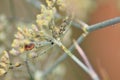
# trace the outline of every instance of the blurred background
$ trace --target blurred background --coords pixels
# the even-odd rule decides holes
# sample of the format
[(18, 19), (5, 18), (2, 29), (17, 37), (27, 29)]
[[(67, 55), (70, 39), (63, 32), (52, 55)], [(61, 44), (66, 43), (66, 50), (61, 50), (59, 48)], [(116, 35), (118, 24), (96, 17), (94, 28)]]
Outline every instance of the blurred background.
[[(120, 24), (115, 24), (117, 25), (112, 25), (109, 27), (95, 31), (88, 35), (85, 40), (84, 40), (80, 46), (82, 47), (91, 63), (93, 67), (98, 74), (100, 76), (101, 80), (120, 80), (120, 75), (119, 77), (120, 69)], [(36, 17), (36, 15), (40, 13), (40, 5), (41, 3), (45, 4), (45, 0), (0, 0), (0, 54), (4, 49), (8, 50), (11, 49), (11, 45), (13, 38), (14, 40), (14, 35), (17, 31), (17, 27), (20, 25), (27, 25), (27, 27), (33, 23), (35, 23)], [(66, 8), (66, 9), (58, 11), (62, 16), (66, 15), (74, 15), (75, 20), (76, 18), (81, 20), (85, 22), (89, 25), (90, 25), (109, 19), (120, 16), (120, 0), (65, 0)], [(68, 57), (67, 58), (67, 59), (59, 65), (58, 66), (53, 72), (53, 73), (47, 76), (47, 80), (91, 80), (91, 79), (82, 69), (77, 66), (78, 65)], [(37, 61), (30, 63), (35, 65), (36, 66), (38, 70), (35, 70), (33, 66), (32, 65), (31, 69), (34, 73), (35, 80), (39, 80), (39, 77), (43, 70), (50, 66), (50, 65), (54, 64), (55, 60), (60, 56), (62, 51), (58, 52), (57, 53), (54, 49), (51, 53), (55, 53), (58, 55), (46, 54), (45, 55), (38, 57), (41, 59), (37, 59)], [(9, 72), (7, 75), (3, 80), (29, 80), (29, 78), (28, 73), (24, 71), (25, 67), (22, 67)], [(70, 42), (67, 44), (65, 44), (69, 47), (72, 43), (72, 39), (76, 39), (80, 36), (82, 31), (76, 28), (77, 27), (72, 27), (71, 36), (70, 34), (70, 39), (66, 39)], [(75, 50), (75, 55), (79, 57), (81, 59), (80, 55)]]

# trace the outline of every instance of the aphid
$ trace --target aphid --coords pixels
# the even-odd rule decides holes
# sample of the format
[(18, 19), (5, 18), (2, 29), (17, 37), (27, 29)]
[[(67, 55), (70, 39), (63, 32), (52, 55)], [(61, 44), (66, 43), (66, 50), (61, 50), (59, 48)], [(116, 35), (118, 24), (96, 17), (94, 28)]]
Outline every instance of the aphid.
[(26, 51), (31, 50), (35, 47), (35, 44), (33, 43), (29, 43), (31, 44), (26, 44), (24, 47), (24, 48)]

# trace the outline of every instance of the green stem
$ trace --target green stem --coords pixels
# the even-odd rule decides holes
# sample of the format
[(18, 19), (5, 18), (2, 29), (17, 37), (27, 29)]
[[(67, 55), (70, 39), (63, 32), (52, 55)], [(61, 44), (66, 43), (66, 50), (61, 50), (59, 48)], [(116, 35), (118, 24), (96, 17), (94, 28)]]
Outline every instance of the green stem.
[(31, 73), (28, 61), (28, 54), (26, 52), (26, 58), (25, 62), (28, 74), (29, 74), (30, 80), (34, 80), (34, 79)]
[(79, 66), (83, 68), (83, 70), (84, 70), (89, 74), (90, 74), (89, 71), (89, 69), (76, 57), (65, 47), (61, 42), (59, 45), (59, 47), (61, 47), (64, 51), (64, 52), (72, 58)]
[[(97, 74), (91, 75), (95, 72), (90, 69), (88, 68), (90, 67), (88, 67), (82, 63), (79, 59), (70, 52), (61, 42), (61, 45), (59, 45), (66, 53), (67, 54), (74, 60), (72, 61), (75, 61), (84, 71), (90, 75), (93, 80), (99, 80), (99, 78)], [(91, 74), (91, 72), (92, 72), (92, 73)]]
[[(115, 18), (102, 22), (98, 23), (94, 25), (89, 26), (86, 30), (89, 32), (91, 32), (98, 29), (109, 26), (110, 25), (112, 25), (120, 22), (120, 17), (116, 18)], [(45, 71), (43, 74), (43, 77), (47, 76), (47, 75), (53, 71), (61, 62), (65, 60), (68, 56), (65, 52), (64, 54), (59, 57), (57, 61), (56, 59), (56, 62), (50, 67), (46, 70)], [(78, 38), (77, 43), (80, 44), (84, 39), (85, 38), (84, 33)], [(74, 50), (75, 46), (73, 45), (69, 48), (69, 51), (73, 52), (72, 51)], [(75, 25), (79, 28), (82, 28), (78, 25)], [(88, 34), (90, 33), (86, 33), (86, 37)]]
[(34, 80), (34, 78), (33, 78), (31, 73), (30, 70), (28, 62), (29, 61), (25, 61), (27, 69), (27, 71), (30, 77), (30, 80)]
[[(68, 56), (65, 52), (63, 55), (59, 57), (57, 61), (50, 67), (46, 70), (44, 71), (43, 76), (44, 77), (45, 77), (55, 69), (61, 62), (65, 60)], [(85, 37), (83, 33), (78, 39), (77, 42), (79, 44), (83, 41)], [(72, 51), (74, 50), (75, 46), (73, 45), (69, 48), (69, 51), (73, 52)], [(88, 35), (87, 33), (86, 36)]]
[(108, 27), (110, 27), (110, 25), (113, 25), (117, 23), (120, 23), (120, 17), (115, 17), (117, 18), (110, 19), (96, 24), (90, 26), (86, 29), (89, 33), (90, 32), (103, 28)]

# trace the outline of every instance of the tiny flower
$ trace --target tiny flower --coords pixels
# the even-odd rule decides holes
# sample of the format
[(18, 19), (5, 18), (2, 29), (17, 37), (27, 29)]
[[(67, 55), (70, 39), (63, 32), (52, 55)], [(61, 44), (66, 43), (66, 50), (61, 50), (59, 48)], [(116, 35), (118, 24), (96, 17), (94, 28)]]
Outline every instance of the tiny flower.
[(19, 62), (17, 62), (13, 65), (16, 67), (20, 67), (22, 64)]
[(32, 24), (32, 29), (37, 32), (38, 31), (39, 31), (38, 27), (36, 25)]
[(45, 12), (46, 11), (46, 7), (43, 5), (41, 5), (41, 14)]
[(37, 19), (36, 22), (39, 26), (40, 27), (44, 26), (48, 26), (51, 21), (54, 17), (55, 12), (56, 12), (55, 8), (47, 9), (49, 8), (47, 8), (43, 5), (41, 5), (41, 14), (37, 15)]
[(15, 38), (20, 39), (24, 39), (24, 36), (19, 32), (18, 31), (15, 35)]
[(21, 53), (17, 50), (16, 51), (13, 47), (13, 49), (8, 52), (13, 55), (17, 55)]
[(35, 52), (33, 52), (29, 54), (29, 58), (35, 58), (39, 55)]
[(56, 4), (58, 5), (60, 10), (64, 10), (65, 8), (64, 0), (56, 0)]
[(24, 30), (20, 27), (17, 27), (18, 31), (22, 33), (23, 31)]
[(53, 4), (54, 5), (56, 0), (46, 0), (47, 6), (51, 8), (52, 6), (53, 8)]
[(21, 43), (19, 39), (14, 39), (12, 45), (10, 46), (15, 47), (19, 47), (20, 43)]
[(2, 76), (6, 74), (7, 73), (4, 69), (0, 69), (0, 76)]

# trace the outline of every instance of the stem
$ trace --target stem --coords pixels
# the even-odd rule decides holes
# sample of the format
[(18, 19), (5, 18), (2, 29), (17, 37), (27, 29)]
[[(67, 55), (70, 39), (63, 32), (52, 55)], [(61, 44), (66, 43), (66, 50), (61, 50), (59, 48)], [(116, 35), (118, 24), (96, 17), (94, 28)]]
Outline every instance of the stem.
[(115, 17), (117, 18), (110, 19), (96, 24), (92, 25), (86, 29), (88, 32), (91, 32), (105, 27), (110, 27), (110, 25), (113, 25), (117, 23), (120, 23), (120, 17)]
[(90, 74), (89, 71), (89, 69), (76, 57), (65, 47), (61, 42), (59, 45), (58, 43), (59, 47), (61, 47), (66, 53), (66, 54), (70, 56), (79, 66), (83, 68), (83, 70), (84, 70), (89, 74)]
[(84, 61), (86, 65), (87, 65), (89, 69), (93, 69), (92, 66), (89, 61), (85, 53), (82, 49), (76, 42), (75, 40), (73, 41), (76, 48), (78, 52)]
[[(70, 56), (71, 59), (72, 57), (73, 61), (74, 61), (87, 73), (90, 75), (93, 80), (99, 80), (99, 78), (97, 74), (95, 74), (95, 73), (92, 69), (88, 69), (90, 68), (88, 67), (82, 63), (79, 59), (70, 52), (61, 42), (56, 40), (55, 43), (56, 41), (56, 43), (60, 48), (64, 50), (65, 53), (66, 51), (66, 54)], [(84, 35), (85, 37), (85, 34)], [(94, 75), (93, 76), (93, 74), (94, 74)]]
[[(90, 70), (89, 67), (86, 66), (75, 56), (62, 44), (60, 45), (59, 45), (66, 53), (67, 54), (74, 60), (72, 61), (75, 61), (84, 71), (90, 75), (93, 80), (99, 80), (99, 78), (97, 74), (96, 74), (92, 68)], [(93, 74), (94, 74), (94, 75), (93, 76)]]
[(97, 74), (94, 70), (88, 59), (86, 55), (80, 46), (74, 41), (75, 46), (77, 50), (83, 59), (89, 69), (89, 70), (91, 74), (90, 75), (93, 80), (99, 80), (99, 78)]
[(30, 70), (29, 66), (28, 61), (25, 61), (26, 65), (27, 71), (30, 77), (30, 80), (34, 80), (34, 78), (33, 78), (31, 73)]
[(30, 78), (30, 80), (34, 80), (34, 79), (31, 73), (30, 68), (28, 62), (28, 54), (26, 54), (26, 58), (25, 62), (28, 74), (29, 74)]
[[(89, 26), (86, 30), (89, 32), (91, 32), (98, 29), (109, 26), (110, 25), (112, 25), (120, 22), (120, 17), (116, 18), (115, 18), (102, 22), (98, 23), (94, 25)], [(47, 76), (47, 74), (51, 73), (58, 65), (68, 57), (68, 55), (64, 53), (63, 55), (59, 57), (57, 61), (50, 67), (46, 70), (45, 71), (43, 74), (43, 77)], [(84, 34), (87, 36), (89, 33), (84, 33), (78, 38), (77, 43), (79, 44), (83, 41), (85, 37)], [(74, 50), (75, 46), (73, 45), (69, 48), (69, 51), (73, 52), (72, 51)], [(80, 28), (78, 25), (76, 26)]]
[[(46, 70), (44, 71), (43, 76), (44, 77), (45, 77), (55, 69), (61, 62), (65, 60), (68, 56), (65, 52), (63, 55), (59, 57), (57, 61), (50, 67)], [(86, 34), (83, 34), (78, 38), (77, 43), (79, 44), (84, 40), (85, 36), (84, 35)], [(73, 52), (72, 51), (74, 50), (75, 46), (73, 45), (69, 48), (69, 51)], [(87, 37), (87, 34), (86, 35)]]

